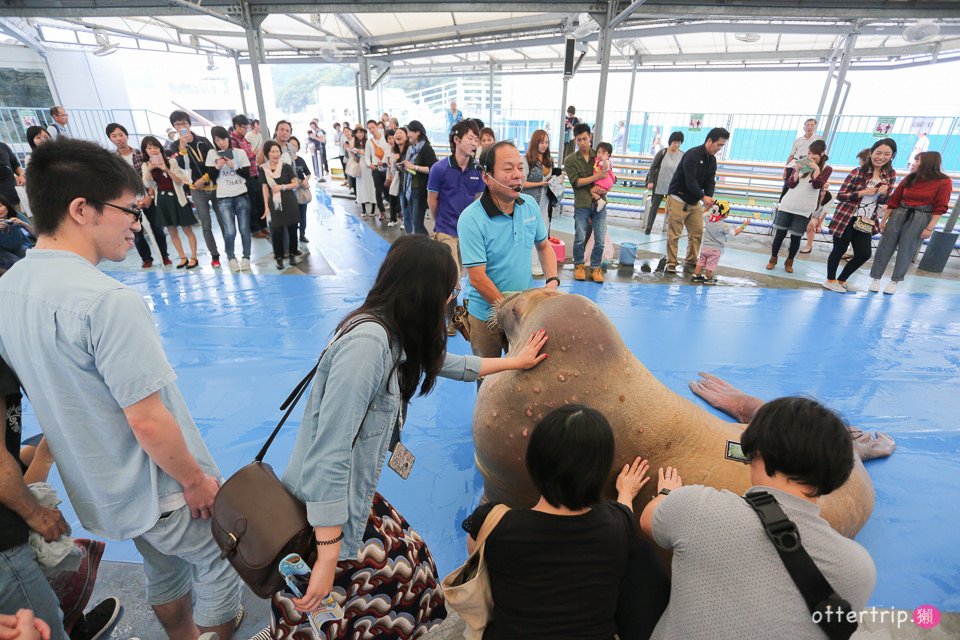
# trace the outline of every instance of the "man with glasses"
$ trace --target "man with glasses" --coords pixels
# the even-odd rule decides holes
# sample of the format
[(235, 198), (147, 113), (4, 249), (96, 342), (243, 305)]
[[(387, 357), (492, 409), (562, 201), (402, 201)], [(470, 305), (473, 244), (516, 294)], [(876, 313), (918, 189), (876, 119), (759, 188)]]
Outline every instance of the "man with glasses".
[(186, 112), (177, 110), (170, 114), (170, 121), (179, 134), (178, 163), (191, 177), (191, 198), (200, 221), (205, 243), (211, 257), (211, 267), (220, 268), (219, 252), (213, 232), (210, 211), (212, 207), (218, 220), (221, 231), (227, 227), (217, 197), (215, 180), (211, 178), (210, 169), (206, 164), (208, 152), (214, 149), (213, 144), (205, 137), (194, 134), (190, 129), (191, 121), (190, 117)]
[(48, 132), (52, 140), (56, 140), (70, 137), (66, 128), (69, 122), (69, 116), (62, 106), (52, 106), (49, 112), (53, 120), (51, 124), (48, 128)]
[(262, 218), (265, 209), (265, 205), (259, 180), (259, 167), (257, 163), (257, 150), (249, 141), (247, 137), (249, 132), (250, 120), (244, 114), (239, 114), (232, 119), (231, 141), (246, 154), (250, 164), (249, 169), (249, 175), (246, 180), (247, 192), (251, 202), (250, 231), (252, 236), (258, 238), (268, 238), (269, 234), (267, 230), (266, 223)]
[(175, 383), (176, 375), (167, 360), (151, 314), (140, 293), (121, 284), (96, 267), (103, 261), (120, 262), (128, 255), (142, 219), (136, 196), (143, 188), (141, 178), (127, 162), (92, 142), (64, 140), (37, 148), (30, 161), (31, 180), (27, 186), (38, 236), (38, 245), (0, 279), (0, 356), (12, 369), (29, 396), (81, 525), (95, 535), (114, 540), (133, 540), (144, 561), (147, 600), (170, 638), (195, 638), (208, 630), (230, 640), (240, 611), (239, 579), (228, 563), (221, 559), (208, 522), (221, 476)]

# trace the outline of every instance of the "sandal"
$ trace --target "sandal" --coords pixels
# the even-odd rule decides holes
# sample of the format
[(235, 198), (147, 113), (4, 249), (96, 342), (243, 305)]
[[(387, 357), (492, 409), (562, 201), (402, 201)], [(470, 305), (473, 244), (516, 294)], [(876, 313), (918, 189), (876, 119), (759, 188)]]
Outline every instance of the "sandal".
[(801, 254), (808, 254), (812, 253), (812, 248), (810, 249), (802, 249), (798, 252)]

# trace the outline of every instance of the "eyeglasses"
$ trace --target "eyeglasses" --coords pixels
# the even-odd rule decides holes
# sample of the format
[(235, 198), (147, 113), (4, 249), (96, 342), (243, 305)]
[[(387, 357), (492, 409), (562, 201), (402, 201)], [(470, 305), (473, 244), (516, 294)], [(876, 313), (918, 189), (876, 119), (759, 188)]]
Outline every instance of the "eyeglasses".
[(92, 203), (115, 208), (133, 216), (135, 224), (141, 224), (142, 218), (144, 211), (139, 208), (132, 209), (106, 202), (96, 200), (87, 198), (87, 201)]

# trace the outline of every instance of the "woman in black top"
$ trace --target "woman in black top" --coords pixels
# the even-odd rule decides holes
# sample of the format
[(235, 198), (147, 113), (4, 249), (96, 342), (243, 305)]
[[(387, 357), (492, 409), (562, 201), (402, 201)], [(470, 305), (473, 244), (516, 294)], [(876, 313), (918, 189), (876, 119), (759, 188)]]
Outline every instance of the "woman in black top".
[(297, 231), (299, 208), (294, 191), (298, 184), (294, 169), (291, 165), (281, 161), (282, 152), (280, 145), (271, 139), (264, 144), (263, 151), (265, 162), (260, 167), (259, 175), (265, 204), (264, 220), (269, 216), (272, 243), (278, 271), (283, 270), (284, 240), (288, 240), (290, 253), (289, 257), (291, 266), (296, 265)]
[[(533, 508), (509, 510), (485, 541), (484, 557), (490, 578), (494, 606), (492, 618), (483, 635), (484, 640), (496, 638), (550, 638), (611, 640), (616, 634), (623, 640), (649, 637), (667, 603), (669, 588), (664, 572), (647, 543), (640, 540), (631, 503), (647, 481), (648, 462), (639, 458), (624, 466), (616, 481), (618, 502), (602, 501), (614, 458), (614, 438), (608, 422), (600, 412), (576, 404), (553, 410), (532, 431), (526, 455), (527, 471), (542, 497)], [(462, 524), (469, 535), (467, 548), (472, 551), (476, 536), (494, 504), (484, 504)]]
[[(294, 158), (295, 170), (300, 188), (309, 189), (309, 178), (311, 175), (306, 163), (298, 154)], [(305, 235), (305, 233), (308, 203), (299, 203), (298, 199), (299, 221), (299, 241), (305, 243), (309, 241)], [(299, 141), (296, 137), (290, 136), (289, 143), (294, 146), (298, 153), (301, 147)], [(292, 252), (297, 256), (302, 255), (302, 252), (297, 248)], [(315, 156), (314, 161), (317, 161)]]
[(408, 173), (410, 177), (406, 180), (404, 193), (400, 195), (406, 204), (402, 205), (404, 217), (404, 227), (407, 234), (414, 233), (426, 235), (427, 231), (424, 222), (427, 205), (427, 180), (431, 166), (437, 162), (437, 156), (430, 143), (424, 126), (418, 120), (413, 120), (408, 125), (408, 145), (406, 157), (403, 161), (403, 167)]

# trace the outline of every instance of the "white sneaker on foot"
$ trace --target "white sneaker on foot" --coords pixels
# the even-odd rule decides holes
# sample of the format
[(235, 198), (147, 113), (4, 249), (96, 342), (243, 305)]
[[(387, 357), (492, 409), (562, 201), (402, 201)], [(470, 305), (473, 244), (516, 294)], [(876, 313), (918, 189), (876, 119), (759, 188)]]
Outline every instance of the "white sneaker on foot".
[(240, 265), (236, 258), (232, 258), (228, 260), (228, 264), (230, 271), (235, 272), (240, 271)]
[(892, 281), (884, 288), (883, 293), (886, 294), (891, 295), (895, 293), (898, 282)]
[(390, 221), (387, 226), (390, 227), (394, 227), (398, 225), (398, 221)]
[(831, 281), (827, 280), (822, 283), (823, 288), (839, 293), (845, 293), (847, 292), (846, 288), (837, 281)]
[(880, 291), (880, 283), (881, 283), (880, 279), (873, 279), (870, 286), (868, 290), (871, 292), (876, 293)]
[(247, 258), (242, 258), (240, 262), (240, 267), (241, 271), (249, 271), (250, 269), (250, 260)]

